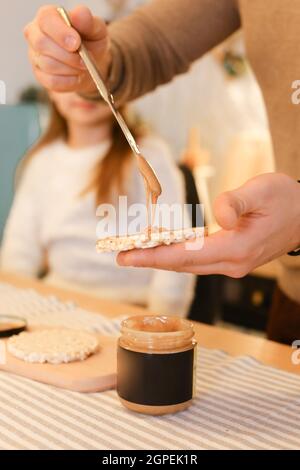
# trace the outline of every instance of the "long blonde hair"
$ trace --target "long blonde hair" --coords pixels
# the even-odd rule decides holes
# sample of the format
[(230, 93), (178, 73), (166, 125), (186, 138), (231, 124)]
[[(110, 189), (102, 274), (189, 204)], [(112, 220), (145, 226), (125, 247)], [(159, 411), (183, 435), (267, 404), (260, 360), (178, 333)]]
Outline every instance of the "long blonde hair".
[[(126, 193), (126, 189), (124, 186), (125, 176), (132, 159), (132, 154), (125, 138), (119, 126), (116, 121), (112, 121), (112, 130), (111, 135), (112, 143), (104, 158), (95, 166), (90, 179), (83, 190), (78, 195), (83, 196), (90, 192), (94, 192), (96, 206), (104, 202), (110, 202), (114, 192), (118, 195)], [(48, 126), (45, 132), (32, 148), (26, 154), (18, 170), (17, 179), (22, 175), (23, 171), (30, 160), (42, 149), (56, 140), (60, 138), (67, 140), (68, 132), (67, 120), (61, 114), (54, 103), (48, 101), (50, 108), (50, 118)], [(140, 138), (144, 133), (142, 126), (137, 120), (129, 126), (131, 131), (135, 138)], [(120, 111), (126, 115), (128, 110), (124, 106)]]

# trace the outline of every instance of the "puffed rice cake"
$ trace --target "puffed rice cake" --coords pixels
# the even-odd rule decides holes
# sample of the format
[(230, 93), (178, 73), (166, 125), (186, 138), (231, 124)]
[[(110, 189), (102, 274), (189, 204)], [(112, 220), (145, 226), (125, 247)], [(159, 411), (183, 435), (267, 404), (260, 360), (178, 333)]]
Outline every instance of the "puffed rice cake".
[(167, 245), (203, 238), (207, 233), (207, 229), (204, 227), (197, 227), (195, 228), (189, 228), (173, 230), (161, 229), (154, 229), (150, 232), (147, 230), (143, 232), (136, 234), (125, 236), (108, 237), (103, 239), (98, 240), (96, 245), (98, 253), (127, 251), (135, 249), (144, 249), (156, 247), (160, 245)]
[(84, 360), (98, 350), (99, 344), (98, 340), (93, 334), (82, 331), (63, 328), (57, 329), (53, 328), (31, 332), (24, 332), (18, 335), (11, 337), (7, 342), (7, 348), (10, 353), (17, 358), (30, 363), (45, 363), (58, 364), (67, 363)]

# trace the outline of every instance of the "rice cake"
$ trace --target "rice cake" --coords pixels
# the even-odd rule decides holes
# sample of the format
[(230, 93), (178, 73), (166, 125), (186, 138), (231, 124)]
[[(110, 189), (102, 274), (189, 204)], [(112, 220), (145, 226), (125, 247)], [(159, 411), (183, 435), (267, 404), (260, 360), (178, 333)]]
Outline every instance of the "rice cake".
[(169, 245), (175, 243), (181, 243), (186, 241), (190, 241), (203, 238), (206, 233), (206, 229), (203, 227), (198, 227), (194, 228), (189, 228), (173, 230), (161, 229), (154, 228), (150, 232), (149, 230), (136, 234), (125, 236), (108, 237), (103, 239), (99, 239), (96, 246), (99, 253), (128, 251), (135, 249), (144, 249), (156, 247), (162, 245)]
[(11, 337), (7, 342), (7, 348), (10, 353), (17, 358), (30, 363), (43, 363), (58, 364), (67, 363), (84, 360), (96, 352), (99, 347), (98, 339), (92, 334), (84, 331), (61, 328), (59, 329), (48, 329), (32, 332), (24, 332), (18, 335)]

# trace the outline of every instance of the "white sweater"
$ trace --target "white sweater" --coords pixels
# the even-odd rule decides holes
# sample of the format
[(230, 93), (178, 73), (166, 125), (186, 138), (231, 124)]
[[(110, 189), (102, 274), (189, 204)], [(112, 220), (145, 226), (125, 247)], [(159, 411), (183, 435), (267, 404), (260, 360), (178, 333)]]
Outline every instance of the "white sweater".
[[(90, 193), (82, 197), (78, 196), (86, 185), (93, 169), (99, 160), (104, 157), (110, 145), (109, 140), (96, 146), (78, 150), (71, 149), (62, 141), (56, 141), (35, 155), (26, 168), (16, 194), (4, 233), (0, 265), (1, 269), (37, 277), (43, 267), (46, 258), (49, 271), (46, 281), (54, 284), (86, 291), (113, 300), (147, 305), (148, 308), (159, 313), (169, 314), (186, 315), (193, 296), (195, 279), (192, 275), (154, 270), (131, 268), (121, 268), (116, 263), (114, 254), (97, 254), (95, 249), (97, 221), (94, 194)], [(156, 170), (163, 187), (162, 203), (183, 203), (185, 198), (182, 179), (173, 161), (168, 148), (162, 141), (150, 135), (141, 142), (141, 150)], [(134, 165), (130, 177), (131, 184), (128, 195), (129, 202), (145, 203), (144, 184)]]

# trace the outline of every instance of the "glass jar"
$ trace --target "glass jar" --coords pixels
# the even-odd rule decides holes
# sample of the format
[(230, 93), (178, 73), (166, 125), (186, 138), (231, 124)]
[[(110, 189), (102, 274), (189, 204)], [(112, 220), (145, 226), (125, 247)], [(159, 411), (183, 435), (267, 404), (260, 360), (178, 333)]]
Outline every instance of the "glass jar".
[(118, 343), (117, 378), (117, 391), (121, 401), (124, 406), (136, 412), (154, 415), (159, 415), (181, 411), (191, 405), (193, 396), (195, 379), (196, 347), (193, 325), (187, 320), (170, 316), (152, 316), (137, 316), (129, 318), (122, 322), (121, 329), (121, 336)]

